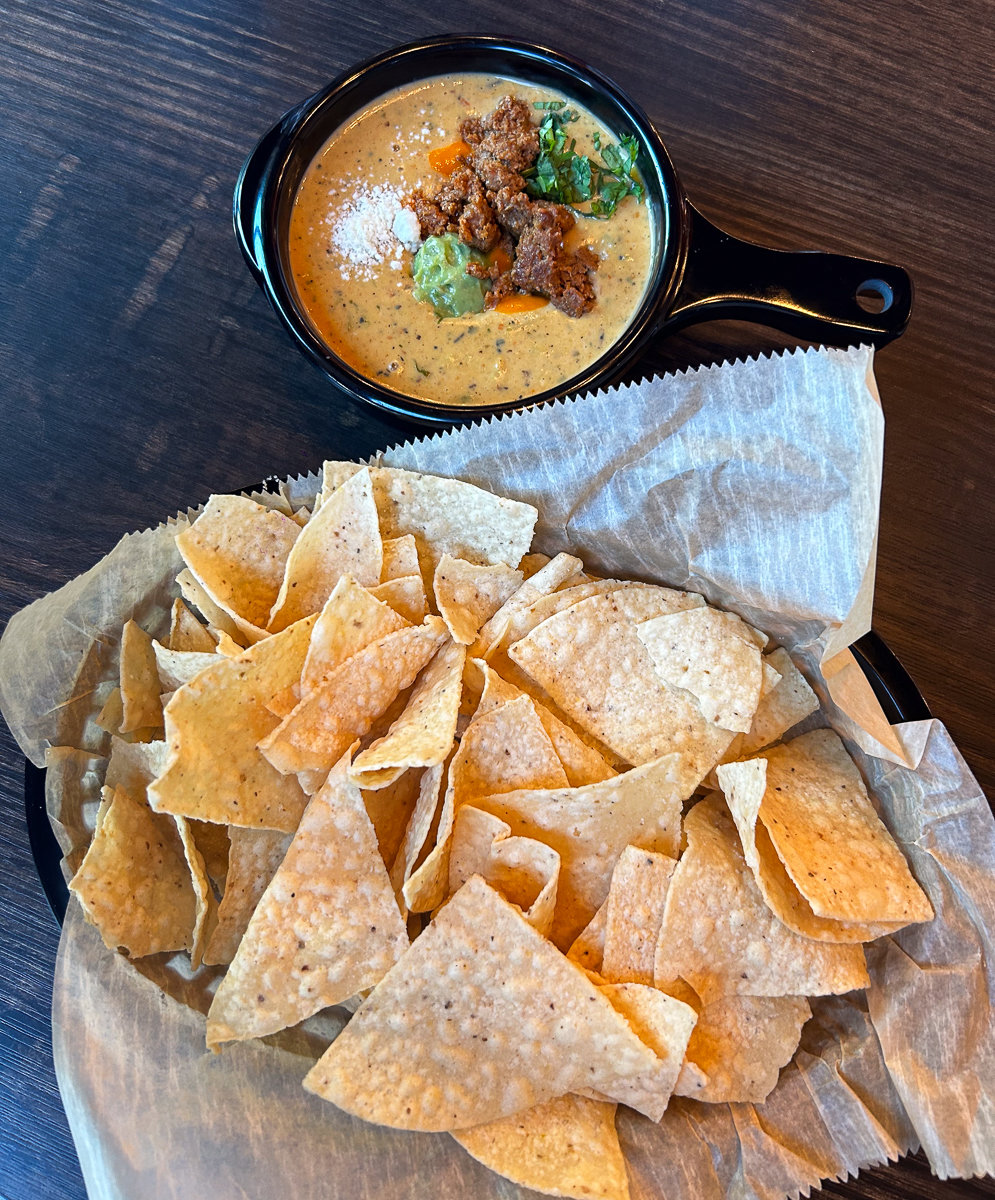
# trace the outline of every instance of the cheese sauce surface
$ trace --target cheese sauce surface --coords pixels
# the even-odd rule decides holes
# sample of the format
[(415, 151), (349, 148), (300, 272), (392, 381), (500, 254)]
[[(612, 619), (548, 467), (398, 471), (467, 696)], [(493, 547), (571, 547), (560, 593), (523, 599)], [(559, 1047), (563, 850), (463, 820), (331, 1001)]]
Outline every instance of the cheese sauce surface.
[(420, 187), (432, 193), (445, 179), (429, 166), (429, 151), (458, 140), (460, 122), (470, 115), (488, 115), (506, 94), (530, 102), (565, 99), (580, 118), (568, 128), (578, 153), (594, 155), (594, 133), (613, 143), (630, 130), (608, 130), (570, 99), (511, 79), (469, 74), (429, 79), (385, 95), (335, 132), (309, 165), (293, 203), (289, 234), (290, 264), (299, 299), (321, 340), (363, 376), (421, 401), (468, 406), (512, 402), (557, 386), (598, 359), (623, 332), (644, 296), (654, 257), (654, 225), (650, 205), (627, 196), (608, 220), (580, 217), (566, 239), (568, 249), (587, 244), (600, 258), (595, 280), (596, 304), (586, 315), (571, 318), (550, 304), (524, 312), (508, 313), (492, 310), (439, 320), (429, 304), (413, 298), (412, 248), (400, 199)]

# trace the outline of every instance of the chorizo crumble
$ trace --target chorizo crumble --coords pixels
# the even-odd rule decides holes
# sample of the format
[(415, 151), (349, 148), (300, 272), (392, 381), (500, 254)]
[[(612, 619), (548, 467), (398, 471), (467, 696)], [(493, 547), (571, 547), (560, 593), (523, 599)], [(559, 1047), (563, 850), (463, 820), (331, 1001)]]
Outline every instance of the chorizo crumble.
[(492, 281), (485, 303), (491, 308), (512, 291), (541, 295), (566, 314), (575, 317), (588, 313), (595, 305), (593, 274), (599, 262), (596, 254), (584, 246), (573, 252), (564, 247), (564, 236), (576, 222), (569, 206), (544, 199), (534, 199), (527, 194), (525, 173), (535, 166), (540, 150), (539, 132), (527, 103), (506, 95), (488, 117), (467, 117), (459, 126), (460, 137), (469, 149), (443, 186), (431, 197), (419, 189), (404, 201), (418, 218), (422, 238), (455, 232), (464, 243), (492, 257), (489, 265), (471, 263), (467, 272)]

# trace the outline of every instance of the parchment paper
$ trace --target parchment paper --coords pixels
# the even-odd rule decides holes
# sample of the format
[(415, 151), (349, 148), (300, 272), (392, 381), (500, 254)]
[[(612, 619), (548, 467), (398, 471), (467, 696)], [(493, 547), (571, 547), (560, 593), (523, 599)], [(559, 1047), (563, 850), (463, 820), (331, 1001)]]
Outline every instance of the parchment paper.
[[(793, 1196), (922, 1144), (937, 1175), (967, 1176), (995, 1171), (995, 1035), (989, 996), (995, 993), (995, 824), (986, 800), (939, 721), (883, 729), (880, 714), (838, 709), (848, 689), (829, 691), (821, 673), (870, 625), (883, 428), (868, 350), (800, 352), (667, 377), (405, 444), (381, 456), (387, 464), (460, 476), (540, 507), (537, 549), (575, 551), (595, 570), (692, 588), (768, 630), (806, 663), (832, 722), (847, 739), (884, 815), (934, 904), (937, 920), (875, 943), (868, 954), (872, 984), (866, 993), (817, 1000), (800, 1050), (764, 1106), (672, 1103), (659, 1127), (629, 1113), (619, 1121), (634, 1200)], [(202, 1016), (162, 993), (122, 958), (109, 953), (72, 904), (60, 947), (52, 1006), (56, 1070), (92, 1200), (146, 1197), (234, 1198), (512, 1197), (526, 1194), (479, 1167), (445, 1135), (412, 1135), (365, 1126), (303, 1091), (304, 1045), (236, 1044), (215, 1058), (204, 1050)], [(75, 800), (78, 829), (59, 829), (67, 853), (85, 832), (85, 798), (99, 782), (101, 745), (90, 720), (122, 622), (133, 614), (154, 624), (168, 603), (174, 527), (129, 536), (88, 575), (14, 616), (0, 644), (0, 707), (27, 755), (43, 762), (46, 744), (69, 745), (55, 774)], [(318, 481), (298, 478), (286, 489), (295, 501), (306, 500)]]

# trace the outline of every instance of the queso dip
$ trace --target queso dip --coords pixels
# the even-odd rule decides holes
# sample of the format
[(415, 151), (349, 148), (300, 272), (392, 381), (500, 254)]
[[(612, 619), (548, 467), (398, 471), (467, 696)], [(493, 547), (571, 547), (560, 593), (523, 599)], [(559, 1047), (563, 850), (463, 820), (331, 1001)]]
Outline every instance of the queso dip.
[(458, 141), (460, 122), (469, 116), (487, 114), (508, 94), (529, 103), (567, 99), (580, 118), (569, 127), (580, 152), (594, 153), (594, 133), (607, 142), (628, 131), (609, 130), (569, 99), (508, 78), (470, 74), (429, 79), (385, 95), (335, 132), (308, 167), (294, 200), (289, 229), (290, 267), (300, 301), (320, 339), (360, 374), (393, 390), (432, 403), (473, 406), (509, 403), (556, 387), (597, 360), (623, 332), (644, 296), (654, 257), (654, 224), (649, 204), (627, 197), (608, 220), (580, 216), (565, 240), (568, 250), (587, 245), (600, 260), (594, 278), (597, 303), (586, 315), (572, 318), (550, 304), (511, 314), (494, 309), (460, 317), (438, 318), (430, 305), (414, 298), (411, 264), (418, 237), (417, 220), (400, 202), (414, 190), (432, 191), (442, 180), (429, 165), (429, 151)]

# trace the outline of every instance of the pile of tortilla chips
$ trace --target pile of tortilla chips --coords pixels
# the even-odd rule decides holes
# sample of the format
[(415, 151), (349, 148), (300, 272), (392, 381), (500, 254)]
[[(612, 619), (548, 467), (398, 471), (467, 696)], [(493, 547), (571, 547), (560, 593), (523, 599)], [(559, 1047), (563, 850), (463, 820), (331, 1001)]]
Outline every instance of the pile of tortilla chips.
[(627, 1173), (613, 1118), (619, 1103), (659, 1122), (673, 1094), (706, 1103), (763, 1102), (797, 1048), (812, 996), (844, 993), (868, 983), (862, 943), (933, 915), (838, 736), (809, 719), (806, 733), (783, 740), (819, 703), (787, 653), (733, 614), (708, 607), (700, 596), (655, 585), (591, 577), (576, 557), (529, 554), (537, 510), (454, 479), (328, 462), (313, 511), (215, 496), (176, 541), (184, 562), (168, 638), (160, 645), (132, 621), (121, 635), (120, 683), (99, 717), (113, 741), (94, 838), (70, 886), (108, 945), (138, 957), (187, 950), (192, 964), (226, 967), (207, 1013), (208, 1046), (275, 1034), (337, 1004), (356, 1011), (306, 1077), (303, 1086), (352, 1114), (399, 1129), (451, 1132), (471, 1155), (516, 1183), (558, 1196), (627, 1198)]

